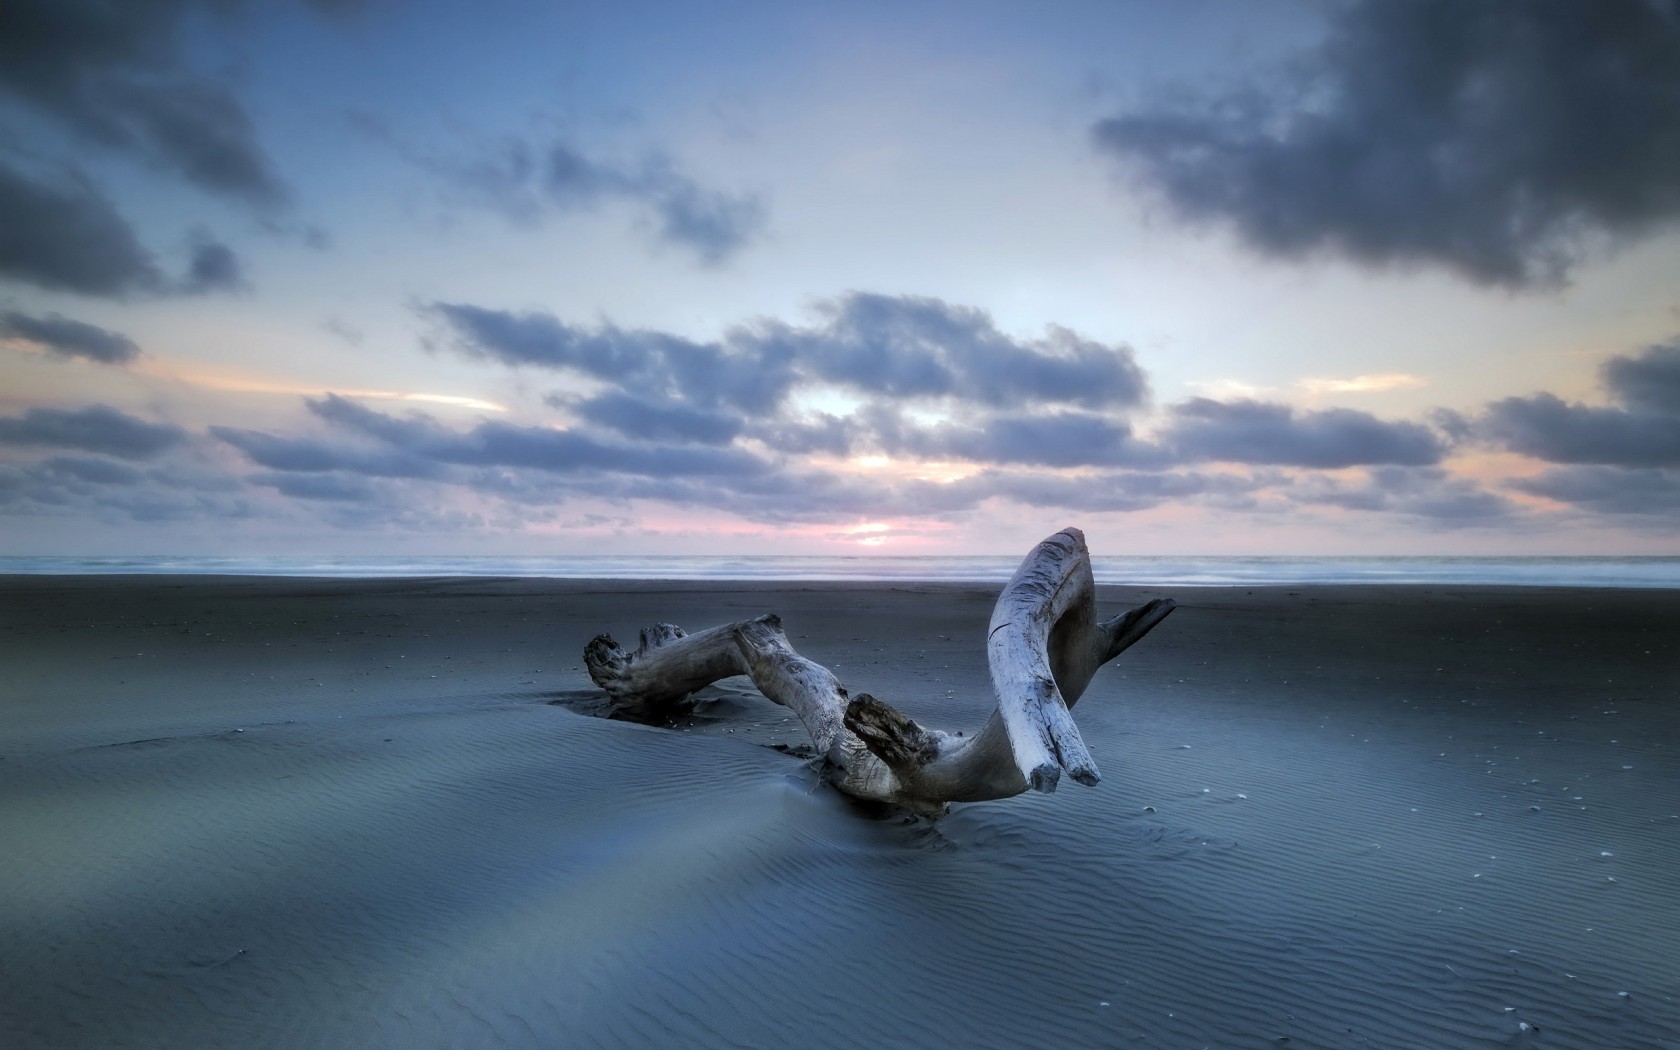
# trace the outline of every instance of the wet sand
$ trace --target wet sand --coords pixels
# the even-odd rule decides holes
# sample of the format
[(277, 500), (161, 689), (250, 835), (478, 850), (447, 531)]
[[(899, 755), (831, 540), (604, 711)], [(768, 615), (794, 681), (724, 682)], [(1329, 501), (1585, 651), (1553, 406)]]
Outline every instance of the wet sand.
[(1680, 1047), (1680, 592), (1471, 588), (1102, 588), (1107, 610), (1171, 593), (1182, 608), (1099, 676), (1074, 713), (1105, 778), (1099, 786), (961, 807), (936, 823), (869, 819), (820, 786), (808, 765), (767, 745), (800, 743), (799, 726), (737, 679), (720, 685), (693, 724), (667, 730), (587, 717), (581, 647), (599, 630), (632, 641), (639, 626), (662, 619), (694, 629), (775, 610), (802, 652), (931, 726), (978, 726), (989, 708), (983, 639), (995, 587), (539, 581), (6, 577), (0, 590), (0, 1047), (589, 1047), (698, 1046), (1583, 1047)]

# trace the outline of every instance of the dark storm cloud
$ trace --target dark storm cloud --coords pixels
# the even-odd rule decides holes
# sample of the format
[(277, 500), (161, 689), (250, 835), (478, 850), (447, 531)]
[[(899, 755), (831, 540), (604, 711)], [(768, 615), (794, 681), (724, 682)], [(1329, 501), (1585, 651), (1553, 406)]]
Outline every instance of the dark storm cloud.
[(51, 290), (106, 296), (157, 290), (165, 283), (152, 258), (112, 204), (85, 178), (73, 175), (48, 182), (34, 180), (0, 161), (0, 277), (23, 281)]
[(1566, 402), (1549, 393), (1507, 398), (1489, 405), (1475, 427), (1481, 436), (1507, 449), (1553, 463), (1651, 467), (1680, 466), (1680, 346), (1653, 346), (1639, 355), (1612, 357), (1600, 370), (1605, 387), (1621, 407), (1595, 406)]
[(1171, 420), (1160, 440), (1186, 461), (1217, 461), (1333, 469), (1361, 465), (1433, 465), (1447, 452), (1443, 440), (1427, 427), (1416, 423), (1383, 421), (1367, 413), (1345, 409), (1297, 412), (1289, 406), (1246, 400), (1224, 402), (1197, 397), (1173, 406)]
[(267, 207), (282, 202), (286, 193), (243, 108), (224, 85), (186, 69), (178, 40), (186, 14), (193, 10), (237, 6), (207, 0), (11, 0), (0, 6), (0, 88), (94, 142), (142, 156), (204, 189)]
[(1548, 285), (1563, 280), (1590, 238), (1633, 238), (1680, 218), (1680, 5), (1673, 0), (1482, 0), (1362, 0), (1337, 11), (1326, 43), (1272, 83), (1254, 83), (1218, 99), (1136, 109), (1095, 126), (1098, 147), (1132, 166), (1185, 217), (1228, 221), (1257, 250), (1282, 257), (1328, 250), (1367, 264), (1439, 264), (1479, 282), (1509, 286)]
[(95, 405), (80, 409), (32, 408), (19, 417), (0, 417), (0, 445), (56, 447), (106, 454), (129, 460), (149, 458), (182, 441), (186, 433), (173, 425), (148, 422), (104, 405)]
[(1065, 404), (1091, 408), (1133, 407), (1147, 399), (1148, 385), (1128, 346), (1100, 344), (1053, 325), (1039, 340), (1016, 340), (999, 331), (987, 313), (934, 299), (855, 293), (820, 305), (821, 323), (802, 327), (769, 320), (732, 328), (719, 343), (702, 343), (667, 334), (602, 326), (586, 330), (541, 313), (511, 313), (462, 304), (436, 303), (428, 309), (450, 326), (462, 351), (510, 363), (567, 369), (708, 409), (724, 406), (762, 414), (776, 410), (797, 386), (833, 384), (888, 398), (954, 398), (980, 405)]
[(68, 358), (80, 358), (102, 364), (123, 365), (130, 363), (140, 355), (140, 349), (132, 340), (118, 333), (56, 314), (33, 316), (13, 311), (0, 311), (0, 336), (27, 341), (56, 356)]
[(1553, 468), (1533, 477), (1513, 480), (1509, 484), (1517, 490), (1603, 514), (1659, 516), (1670, 524), (1680, 512), (1680, 470), (1595, 465)]

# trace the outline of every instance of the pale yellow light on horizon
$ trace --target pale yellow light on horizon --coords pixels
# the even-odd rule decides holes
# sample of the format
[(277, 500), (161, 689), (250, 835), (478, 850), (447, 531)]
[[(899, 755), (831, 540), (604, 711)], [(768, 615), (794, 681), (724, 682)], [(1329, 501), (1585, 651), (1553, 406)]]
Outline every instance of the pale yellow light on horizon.
[(1298, 381), (1297, 385), (1311, 394), (1344, 393), (1367, 393), (1401, 389), (1411, 389), (1428, 385), (1429, 379), (1411, 373), (1382, 373), (1361, 375), (1348, 378), (1331, 378), (1327, 377), (1305, 378)]
[(500, 413), (508, 411), (506, 407), (491, 401), (467, 396), (408, 391), (330, 388), (246, 372), (175, 368), (148, 354), (131, 366), (132, 370), (168, 380), (208, 389), (247, 393), (262, 393), (295, 396), (320, 396), (332, 394), (353, 398), (416, 402)]

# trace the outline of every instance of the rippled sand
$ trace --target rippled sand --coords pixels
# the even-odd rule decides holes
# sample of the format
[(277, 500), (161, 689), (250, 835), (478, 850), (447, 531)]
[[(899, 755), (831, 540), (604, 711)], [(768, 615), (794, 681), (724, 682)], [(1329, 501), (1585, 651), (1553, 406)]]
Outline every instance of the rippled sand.
[(1098, 787), (961, 807), (937, 823), (871, 819), (819, 786), (807, 764), (764, 745), (800, 742), (799, 727), (737, 680), (716, 688), (692, 724), (664, 730), (589, 717), (580, 648), (599, 629), (627, 638), (655, 619), (696, 628), (774, 610), (801, 651), (933, 726), (978, 725), (988, 707), (983, 635), (994, 592), (987, 587), (444, 580), (373, 581), (5, 578), (0, 592), (0, 1047), (647, 1047), (651, 1046), (1666, 1047), (1680, 1034), (1680, 592), (1389, 588), (1103, 590), (1116, 609), (1171, 592), (1182, 608), (1096, 680), (1075, 713), (1106, 779)]

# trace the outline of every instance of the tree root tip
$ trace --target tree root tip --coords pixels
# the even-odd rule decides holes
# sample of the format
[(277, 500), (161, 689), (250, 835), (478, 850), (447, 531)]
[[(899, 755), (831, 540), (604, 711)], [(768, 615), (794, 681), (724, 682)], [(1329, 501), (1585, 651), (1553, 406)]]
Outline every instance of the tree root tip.
[(1030, 787), (1034, 791), (1047, 794), (1055, 791), (1059, 781), (1061, 773), (1060, 767), (1050, 764), (1043, 764), (1032, 770), (1027, 779)]

